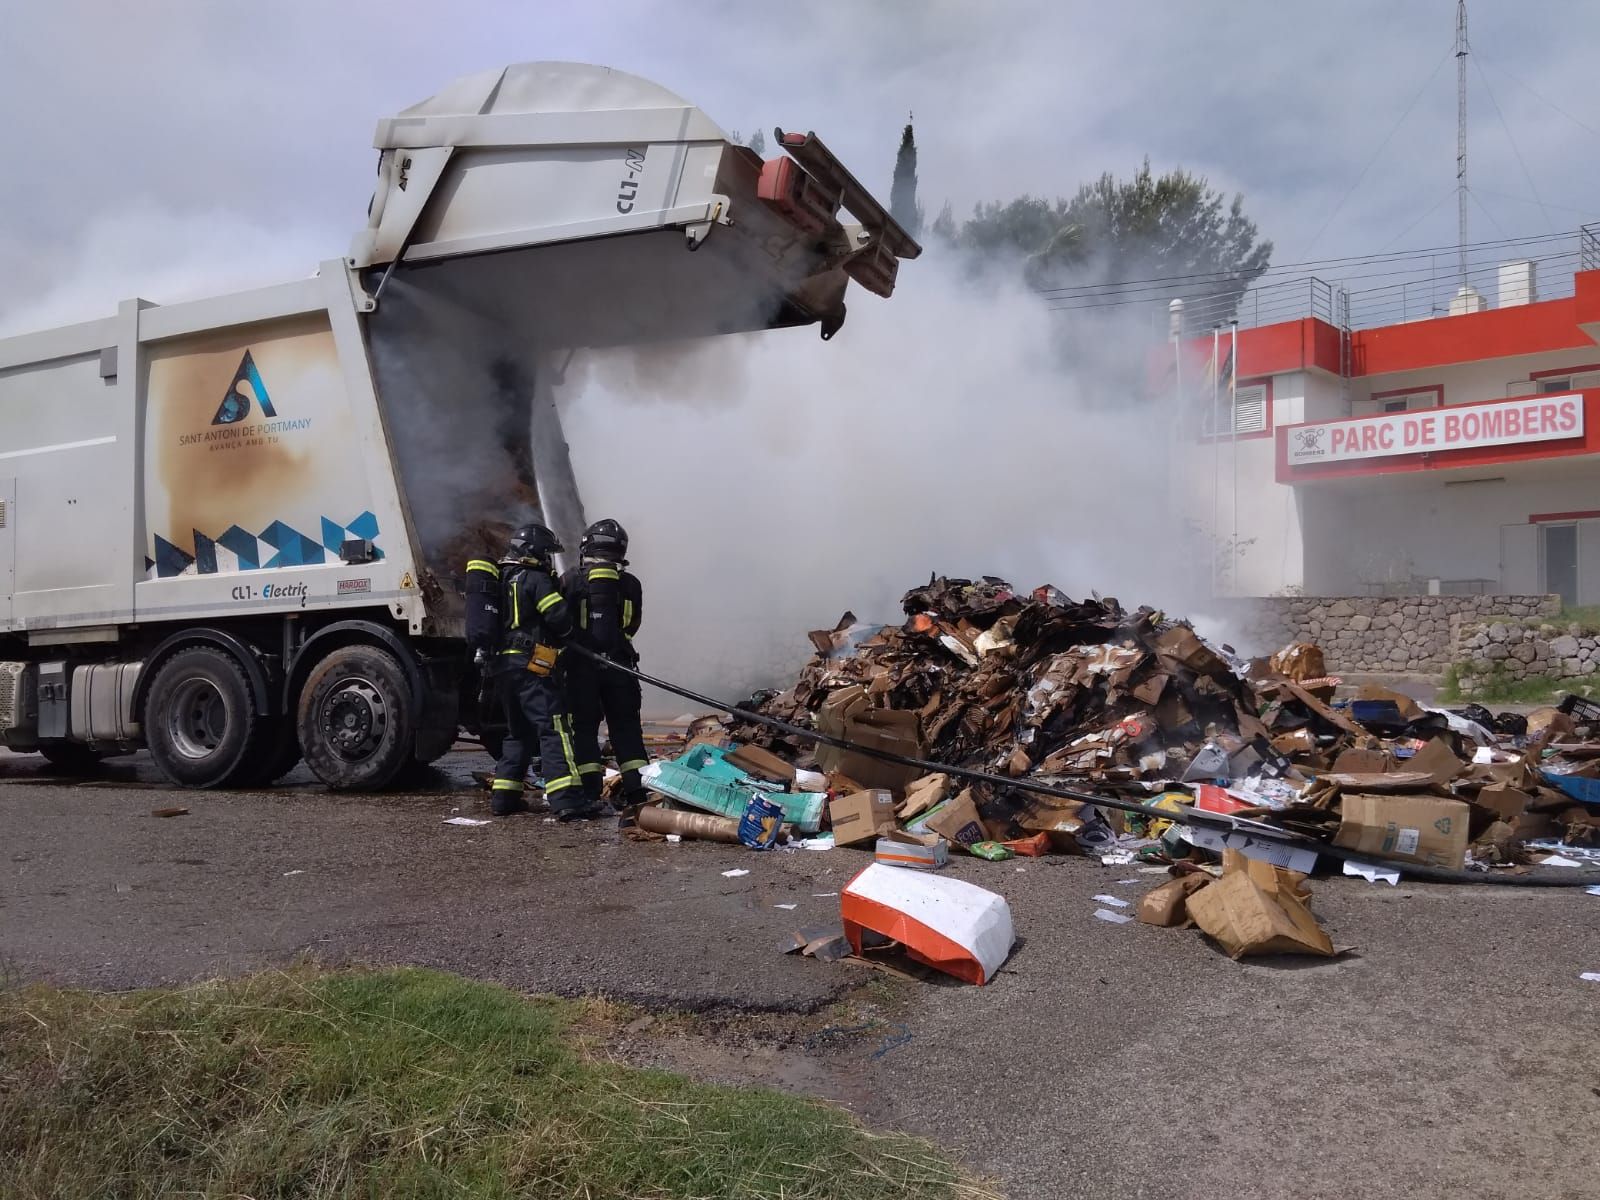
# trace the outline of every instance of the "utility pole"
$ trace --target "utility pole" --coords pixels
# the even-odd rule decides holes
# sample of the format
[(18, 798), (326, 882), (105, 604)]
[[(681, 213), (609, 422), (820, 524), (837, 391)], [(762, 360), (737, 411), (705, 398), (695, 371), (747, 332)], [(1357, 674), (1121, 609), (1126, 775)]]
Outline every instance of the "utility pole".
[(1455, 55), (1457, 61), (1458, 110), (1457, 179), (1458, 205), (1458, 265), (1461, 289), (1467, 288), (1468, 201), (1466, 177), (1467, 133), (1467, 57), (1469, 53), (1466, 0), (1457, 0)]

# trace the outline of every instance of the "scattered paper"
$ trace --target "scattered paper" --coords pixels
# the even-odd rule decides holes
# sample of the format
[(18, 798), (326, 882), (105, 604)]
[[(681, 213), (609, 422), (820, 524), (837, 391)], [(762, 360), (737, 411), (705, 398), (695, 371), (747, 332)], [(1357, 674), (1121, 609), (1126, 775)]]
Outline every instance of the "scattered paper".
[(829, 898), (838, 896), (838, 892), (830, 892), (828, 893), (816, 893), (812, 894), (812, 898)]
[(669, 833), (665, 835), (665, 840), (669, 843), (682, 843), (682, 835), (674, 833)]
[(1119, 924), (1131, 922), (1134, 917), (1106, 909), (1101, 908), (1094, 911), (1094, 916), (1102, 920)]
[(1115, 907), (1127, 907), (1129, 902), (1114, 896), (1107, 894), (1099, 894), (1092, 897), (1095, 901)]
[(1130, 851), (1113, 851), (1101, 855), (1100, 860), (1103, 865), (1131, 865), (1136, 861), (1134, 853)]
[(1169, 868), (1164, 866), (1140, 867), (1140, 873), (1147, 875), (1157, 874), (1164, 875), (1169, 874)]
[[(1143, 881), (1137, 878), (1129, 878), (1115, 881), (1116, 884), (1121, 885), (1142, 883)], [(1167, 868), (1161, 868), (1164, 873)]]
[(1580, 979), (1584, 981), (1595, 982), (1600, 982), (1600, 972), (1585, 972), (1580, 974)]
[(1586, 893), (1591, 895), (1600, 896), (1600, 885), (1592, 886), (1586, 889)]
[(491, 824), (491, 821), (484, 819), (477, 819), (468, 817), (456, 816), (443, 819), (443, 823), (451, 825), (462, 826), (482, 826)]
[(283, 877), (293, 876), (305, 873), (303, 869), (297, 869), (288, 871), (282, 873)]
[(746, 869), (735, 868), (721, 872), (722, 876), (730, 878), (745, 876), (751, 873)]
[(1539, 861), (1539, 866), (1554, 867), (1566, 867), (1577, 868), (1582, 867), (1583, 863), (1576, 859), (1560, 854), (1551, 854)]
[(1472, 763), (1481, 765), (1492, 764), (1496, 761), (1495, 752), (1490, 746), (1478, 746), (1475, 750)]
[(797, 904), (793, 903), (784, 903), (780, 904), (775, 904), (773, 908), (789, 911), (791, 911), (797, 908)]
[(1370, 883), (1385, 882), (1392, 886), (1397, 885), (1400, 879), (1400, 872), (1396, 869), (1346, 859), (1343, 865), (1343, 875), (1361, 877)]
[(801, 848), (808, 850), (832, 850), (835, 844), (832, 832), (821, 835), (799, 839), (798, 844)]

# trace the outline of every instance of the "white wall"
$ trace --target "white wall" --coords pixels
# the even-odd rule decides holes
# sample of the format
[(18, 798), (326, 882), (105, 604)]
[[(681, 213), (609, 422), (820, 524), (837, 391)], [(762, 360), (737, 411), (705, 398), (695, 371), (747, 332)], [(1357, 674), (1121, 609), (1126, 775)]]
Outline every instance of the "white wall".
[(1534, 389), (1526, 382), (1531, 373), (1600, 363), (1600, 346), (1506, 358), (1376, 376), (1351, 379), (1350, 393), (1352, 401), (1367, 400), (1373, 393), (1443, 385), (1445, 404), (1450, 405), (1508, 398), (1508, 394), (1527, 395)]
[[(1501, 580), (1501, 526), (1526, 523), (1532, 514), (1600, 509), (1600, 465), (1588, 459), (1583, 464), (1499, 466), (1446, 474), (1430, 472), (1382, 478), (1366, 477), (1302, 486), (1302, 502), (1307, 512), (1307, 590), (1322, 594), (1361, 594), (1381, 581), (1420, 578)], [(1487, 475), (1505, 477), (1495, 482), (1469, 482)]]

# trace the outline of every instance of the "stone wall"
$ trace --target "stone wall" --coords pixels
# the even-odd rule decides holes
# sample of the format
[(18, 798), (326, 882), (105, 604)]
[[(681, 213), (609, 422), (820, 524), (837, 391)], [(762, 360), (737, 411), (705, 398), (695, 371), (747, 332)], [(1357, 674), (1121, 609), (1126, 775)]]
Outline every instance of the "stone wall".
[(1459, 664), (1459, 687), (1464, 698), (1480, 693), (1488, 681), (1497, 677), (1514, 681), (1532, 677), (1569, 678), (1600, 674), (1600, 635), (1572, 622), (1502, 620), (1460, 623), (1454, 660)]
[(1479, 626), (1491, 618), (1511, 618), (1515, 623), (1559, 614), (1559, 598), (1551, 596), (1476, 595), (1468, 596), (1337, 597), (1268, 597), (1260, 600), (1248, 623), (1251, 643), (1273, 648), (1298, 640), (1311, 641), (1322, 647), (1329, 671), (1336, 674), (1382, 673), (1439, 675), (1462, 658), (1460, 631), (1463, 624)]

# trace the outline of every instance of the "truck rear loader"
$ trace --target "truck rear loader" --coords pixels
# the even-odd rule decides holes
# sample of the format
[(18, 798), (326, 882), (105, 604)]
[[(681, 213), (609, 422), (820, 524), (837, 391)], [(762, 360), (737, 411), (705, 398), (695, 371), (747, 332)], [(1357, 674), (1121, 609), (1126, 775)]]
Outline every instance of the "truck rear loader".
[(131, 298), (103, 319), (0, 340), (0, 740), (73, 767), (144, 746), (172, 782), (193, 787), (263, 787), (303, 760), (329, 786), (374, 791), (447, 751), (461, 732), (488, 733), (463, 640), (462, 571), (469, 557), (496, 556), (506, 530), (539, 516), (573, 546), (586, 520), (554, 397), (574, 351), (817, 323), (826, 339), (842, 325), (850, 281), (884, 298), (919, 247), (813, 134), (776, 132), (783, 155), (770, 161), (735, 143), (702, 112), (654, 83), (594, 65), (535, 62), (469, 76), (377, 127), (378, 179), (366, 222), (346, 257), (323, 262), (313, 277), (205, 300), (161, 305)]

